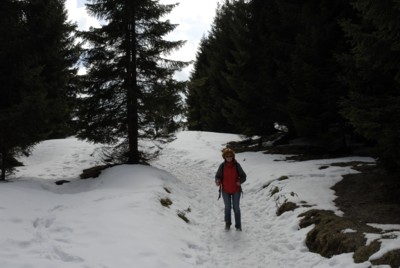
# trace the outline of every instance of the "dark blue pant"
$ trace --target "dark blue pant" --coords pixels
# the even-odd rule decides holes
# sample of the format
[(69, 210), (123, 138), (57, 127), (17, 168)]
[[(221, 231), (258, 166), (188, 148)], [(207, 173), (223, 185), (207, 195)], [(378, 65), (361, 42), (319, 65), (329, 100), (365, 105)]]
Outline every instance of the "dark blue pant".
[(225, 209), (225, 222), (229, 224), (231, 224), (232, 223), (231, 218), (231, 211), (233, 206), (233, 208), (235, 219), (235, 227), (237, 228), (241, 228), (241, 221), (240, 202), (241, 192), (239, 192), (232, 194), (227, 193), (223, 191), (222, 192), (222, 196), (224, 201)]

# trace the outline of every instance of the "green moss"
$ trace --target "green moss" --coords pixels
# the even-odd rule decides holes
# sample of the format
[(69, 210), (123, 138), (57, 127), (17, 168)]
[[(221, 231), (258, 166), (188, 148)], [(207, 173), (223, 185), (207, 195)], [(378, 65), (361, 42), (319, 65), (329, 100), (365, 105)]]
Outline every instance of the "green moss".
[(278, 209), (276, 213), (277, 216), (279, 216), (288, 211), (293, 211), (297, 208), (299, 207), (294, 203), (292, 202), (287, 202), (287, 201), (283, 203)]
[[(302, 229), (313, 224), (316, 226), (307, 234), (306, 240), (306, 244), (312, 253), (313, 252), (318, 253), (323, 256), (329, 258), (335, 255), (346, 253), (355, 252), (360, 248), (365, 246), (366, 240), (363, 233), (379, 233), (379, 230), (357, 221), (339, 217), (330, 211), (316, 210), (311, 210), (299, 215), (299, 216), (304, 217), (299, 224)], [(342, 232), (347, 229), (355, 230), (355, 232)]]
[(399, 268), (400, 266), (400, 249), (398, 249), (389, 252), (385, 254), (380, 258), (375, 260), (371, 260), (371, 263), (374, 265), (390, 265), (391, 268)]
[(361, 263), (367, 261), (368, 261), (369, 257), (373, 255), (375, 253), (379, 251), (381, 243), (377, 240), (374, 240), (373, 242), (368, 245), (362, 246), (358, 248), (355, 252), (353, 256), (355, 263)]

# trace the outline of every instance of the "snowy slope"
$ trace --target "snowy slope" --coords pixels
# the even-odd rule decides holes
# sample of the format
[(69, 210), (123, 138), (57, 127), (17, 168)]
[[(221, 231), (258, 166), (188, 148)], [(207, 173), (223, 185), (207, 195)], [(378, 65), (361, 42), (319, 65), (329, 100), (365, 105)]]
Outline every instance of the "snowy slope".
[[(16, 174), (12, 183), (0, 183), (0, 268), (96, 268), (167, 267), (182, 268), (191, 267), (214, 268), (271, 267), (371, 267), (370, 262), (354, 264), (350, 253), (327, 259), (309, 252), (304, 243), (306, 234), (312, 227), (299, 229), (297, 215), (307, 209), (301, 208), (276, 216), (277, 204), (287, 198), (295, 202), (304, 201), (316, 208), (331, 209), (340, 215), (333, 203), (334, 194), (330, 187), (340, 180), (342, 174), (356, 172), (346, 167), (331, 167), (320, 171), (319, 166), (335, 162), (356, 161), (372, 162), (370, 158), (351, 158), (298, 162), (286, 162), (281, 155), (265, 155), (261, 153), (240, 153), (236, 157), (248, 175), (248, 179), (244, 186), (244, 196), (241, 202), (243, 232), (223, 232), (223, 200), (217, 201), (218, 189), (214, 183), (214, 176), (221, 159), (220, 151), (226, 142), (240, 139), (237, 135), (187, 131), (178, 133), (177, 139), (166, 147), (158, 158), (151, 163), (153, 167), (136, 165), (115, 167), (104, 171), (98, 179), (78, 180), (81, 170), (99, 163), (96, 149), (99, 145), (90, 144), (74, 139), (44, 141), (37, 146), (30, 158), (21, 159), (25, 164)], [(269, 191), (273, 185), (281, 189), (279, 201), (272, 197)], [(387, 249), (400, 248), (398, 239), (385, 244)], [(56, 187), (54, 180), (67, 179), (72, 182)], [(169, 208), (161, 205), (160, 200), (168, 198), (172, 203)], [(177, 214), (185, 215), (191, 223), (184, 222)], [(288, 180), (276, 181), (281, 176), (289, 176)], [(400, 229), (400, 226), (389, 226), (393, 229)], [(262, 187), (270, 183), (269, 187)]]

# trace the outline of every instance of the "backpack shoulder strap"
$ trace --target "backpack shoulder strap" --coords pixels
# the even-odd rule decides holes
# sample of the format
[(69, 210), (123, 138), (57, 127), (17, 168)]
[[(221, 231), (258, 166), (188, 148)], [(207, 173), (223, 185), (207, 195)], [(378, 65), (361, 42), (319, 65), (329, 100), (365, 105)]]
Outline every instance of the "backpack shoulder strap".
[(245, 173), (238, 162), (236, 162), (235, 165), (239, 176), (240, 182), (241, 184), (245, 182), (246, 180), (247, 175)]

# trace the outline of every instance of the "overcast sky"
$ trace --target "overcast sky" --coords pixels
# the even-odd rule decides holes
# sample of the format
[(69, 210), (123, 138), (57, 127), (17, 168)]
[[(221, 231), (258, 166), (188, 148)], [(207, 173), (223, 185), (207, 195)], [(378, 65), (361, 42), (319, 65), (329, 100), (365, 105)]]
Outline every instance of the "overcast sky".
[[(177, 60), (190, 61), (194, 60), (198, 47), (200, 39), (210, 30), (211, 24), (215, 15), (217, 4), (221, 0), (160, 0), (160, 3), (167, 4), (179, 3), (179, 6), (175, 7), (167, 17), (173, 24), (179, 24), (175, 31), (166, 38), (173, 40), (185, 40), (188, 42), (178, 51), (171, 55), (171, 58)], [(68, 11), (70, 20), (74, 22), (77, 22), (80, 30), (86, 30), (91, 26), (97, 26), (99, 25), (96, 19), (87, 15), (85, 8), (85, 4), (86, 0), (66, 0), (66, 7)], [(175, 76), (179, 80), (184, 80), (188, 79), (192, 66), (191, 65)]]

